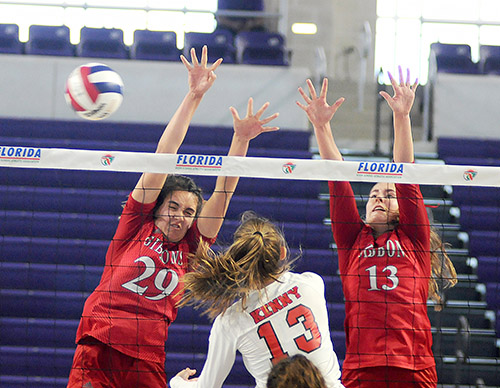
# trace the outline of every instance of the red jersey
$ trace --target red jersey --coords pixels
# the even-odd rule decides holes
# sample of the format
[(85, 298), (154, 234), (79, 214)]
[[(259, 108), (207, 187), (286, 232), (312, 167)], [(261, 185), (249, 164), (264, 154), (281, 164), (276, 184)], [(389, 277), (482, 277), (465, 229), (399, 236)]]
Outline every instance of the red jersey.
[[(188, 253), (196, 251), (201, 236), (195, 221), (183, 239), (176, 243), (165, 241), (163, 234), (155, 225), (152, 213), (155, 203), (143, 204), (134, 200), (130, 195), (122, 214), (115, 235), (108, 248), (104, 270), (99, 284), (93, 293), (86, 300), (76, 339), (77, 344), (82, 338), (90, 336), (129, 356), (143, 360), (161, 363), (165, 363), (165, 343), (168, 333), (168, 326), (175, 320), (177, 313), (176, 304), (182, 296), (182, 277), (188, 270)], [(204, 239), (212, 245), (215, 239)]]
[(348, 182), (329, 182), (330, 196), (330, 209), (334, 238), (338, 248), (339, 266), (345, 300), (346, 318), (344, 323), (346, 335), (346, 357), (342, 367), (349, 369), (356, 369), (360, 367), (389, 366), (418, 370), (430, 367), (435, 365), (432, 349), (432, 339), (430, 322), (427, 313), (428, 286), (431, 273), (430, 250), (430, 226), (422, 196), (418, 185), (396, 184), (396, 189), (400, 215), (398, 225), (394, 230), (384, 233), (375, 240), (371, 228), (363, 223), (359, 215), (351, 186)]

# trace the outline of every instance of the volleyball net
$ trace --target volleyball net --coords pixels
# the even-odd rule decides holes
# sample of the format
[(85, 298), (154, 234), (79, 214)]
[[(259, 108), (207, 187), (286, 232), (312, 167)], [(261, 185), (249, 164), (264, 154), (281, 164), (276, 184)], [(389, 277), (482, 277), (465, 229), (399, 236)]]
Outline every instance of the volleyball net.
[[(74, 352), (74, 340), (84, 301), (98, 283), (102, 273), (106, 251), (117, 224), (122, 202), (134, 187), (140, 172), (190, 175), (209, 194), (216, 176), (236, 176), (242, 178), (233, 198), (219, 237), (222, 245), (229, 243), (242, 211), (251, 210), (281, 225), (294, 255), (303, 255), (296, 265), (298, 270), (308, 270), (319, 273), (325, 280), (330, 323), (335, 348), (341, 361), (345, 355), (344, 301), (338, 269), (338, 253), (330, 228), (327, 181), (350, 181), (361, 214), (369, 194), (369, 188), (374, 182), (419, 183), (432, 218), (430, 222), (449, 247), (448, 252), (458, 272), (458, 285), (444, 293), (444, 310), (437, 313), (430, 302), (428, 313), (431, 321), (435, 355), (440, 381), (452, 383), (458, 374), (464, 383), (478, 376), (484, 376), (486, 384), (500, 378), (497, 339), (500, 335), (500, 288), (500, 167), (469, 165), (447, 165), (432, 161), (409, 164), (376, 159), (336, 161), (274, 157), (231, 157), (218, 155), (181, 153), (175, 155), (134, 152), (14, 146), (0, 146), (0, 159), (2, 215), (0, 245), (2, 280), (1, 322), (3, 358), (0, 374), (32, 381), (30, 376), (45, 376), (52, 386), (64, 385)], [(202, 370), (210, 323), (202, 319), (196, 311), (185, 307), (170, 328), (167, 343), (167, 373), (169, 378), (187, 366)], [(226, 383), (251, 386), (252, 382), (239, 359)]]

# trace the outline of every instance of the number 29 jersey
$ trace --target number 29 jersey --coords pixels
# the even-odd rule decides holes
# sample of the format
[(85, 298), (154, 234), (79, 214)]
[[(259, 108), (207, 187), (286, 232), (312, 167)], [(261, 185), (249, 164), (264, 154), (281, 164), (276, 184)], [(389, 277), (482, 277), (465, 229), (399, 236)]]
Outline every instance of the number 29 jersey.
[[(106, 261), (100, 283), (86, 301), (77, 334), (76, 343), (87, 337), (92, 337), (131, 357), (153, 362), (165, 363), (165, 344), (169, 326), (177, 316), (176, 302), (182, 297), (182, 277), (188, 270), (189, 252), (195, 252), (201, 237), (195, 221), (183, 239), (176, 243), (165, 241), (164, 235), (155, 225), (152, 211), (156, 203), (143, 204), (134, 200), (130, 195), (124, 208), (115, 234), (106, 254)], [(210, 245), (215, 239), (205, 239)]]
[(197, 381), (186, 381), (177, 377), (169, 381), (172, 388), (192, 387), (207, 388), (220, 388), (233, 366), (237, 350), (241, 353), (245, 367), (255, 379), (257, 388), (265, 388), (268, 376), (273, 364), (282, 358), (300, 353), (309, 358), (321, 371), (329, 388), (341, 387), (339, 363), (333, 347), (330, 335), (323, 280), (319, 275), (308, 272), (300, 274), (288, 272), (259, 292), (252, 292), (247, 299), (247, 307), (243, 312), (241, 302), (236, 302), (225, 313), (218, 316), (215, 320), (210, 334), (207, 360)]

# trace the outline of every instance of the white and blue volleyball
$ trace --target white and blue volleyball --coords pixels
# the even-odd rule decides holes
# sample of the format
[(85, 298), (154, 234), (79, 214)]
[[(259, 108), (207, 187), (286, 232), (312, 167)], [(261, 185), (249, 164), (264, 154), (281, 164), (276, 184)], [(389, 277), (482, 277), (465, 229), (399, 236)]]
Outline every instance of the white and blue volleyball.
[(88, 63), (77, 68), (72, 71), (67, 80), (66, 85), (65, 98), (70, 107), (82, 118), (90, 120), (101, 120), (106, 118), (113, 114), (121, 105), (123, 98), (123, 82), (119, 74), (106, 65), (99, 63)]

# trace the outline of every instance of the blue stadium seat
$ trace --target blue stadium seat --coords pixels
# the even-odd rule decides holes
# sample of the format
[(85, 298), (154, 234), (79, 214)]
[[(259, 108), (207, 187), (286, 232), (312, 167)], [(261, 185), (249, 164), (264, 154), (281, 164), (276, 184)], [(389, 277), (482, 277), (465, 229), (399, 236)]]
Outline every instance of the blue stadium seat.
[(20, 376), (4, 375), (0, 375), (0, 386), (4, 387), (15, 388), (31, 388), (35, 386), (38, 388), (67, 388), (68, 378), (66, 377), (52, 377), (30, 376)]
[(80, 41), (77, 46), (76, 51), (76, 55), (80, 57), (107, 58), (125, 59), (129, 58), (129, 54), (127, 46), (123, 43), (123, 31), (119, 29), (93, 28), (87, 27), (82, 27), (81, 32)]
[[(74, 351), (74, 347), (70, 348), (18, 347), (0, 346), (0, 375), (42, 376), (47, 377), (55, 377), (68, 376), (71, 368)], [(38, 387), (38, 383), (31, 386)]]
[(477, 273), (479, 281), (484, 282), (482, 283), (500, 282), (500, 256), (480, 256), (476, 258), (478, 259)]
[(460, 226), (466, 231), (492, 230), (496, 230), (499, 228), (500, 218), (500, 207), (482, 206), (472, 206), (464, 205), (460, 207)]
[(480, 53), (479, 68), (481, 73), (483, 74), (500, 75), (500, 46), (484, 45), (480, 45)]
[(175, 31), (162, 31), (140, 30), (136, 30), (134, 33), (134, 41), (130, 49), (130, 55), (131, 59), (166, 61), (179, 61), (179, 57), (182, 51), (177, 48), (177, 37)]
[(500, 140), (496, 139), (477, 139), (471, 138), (469, 139), (449, 137), (439, 137), (437, 143), (437, 150), (440, 158), (455, 157), (459, 157), (465, 155), (469, 158), (498, 158), (499, 156), (498, 150), (500, 147)]
[(492, 187), (477, 187), (455, 186), (453, 189), (452, 197), (454, 205), (458, 206), (465, 205), (500, 206), (500, 188)]
[(327, 307), (329, 319), (330, 329), (336, 331), (342, 331), (344, 328), (345, 312), (345, 308), (344, 301), (340, 303), (327, 303)]
[(495, 281), (497, 282), (486, 283), (486, 301), (489, 309), (498, 310), (500, 310), (500, 280)]
[(328, 303), (344, 303), (344, 298), (341, 281), (339, 276), (322, 276), (325, 283), (325, 293), (326, 299)]
[(185, 34), (184, 55), (189, 61), (191, 57), (190, 52), (191, 48), (194, 48), (198, 58), (199, 59), (201, 55), (202, 46), (207, 45), (208, 49), (208, 63), (214, 63), (217, 59), (222, 58), (224, 63), (229, 64), (235, 63), (235, 49), (233, 43), (233, 37), (232, 33), (224, 29), (218, 29), (211, 33), (207, 33), (189, 32)]
[(75, 56), (74, 46), (70, 43), (70, 29), (66, 26), (55, 26), (31, 25), (29, 29), (29, 39), (25, 46), (25, 53), (33, 55), (43, 55), (66, 56)]
[(0, 317), (0, 337), (3, 339), (2, 344), (8, 346), (22, 346), (26, 344), (35, 344), (41, 347), (63, 347), (70, 348), (74, 346), (79, 319), (68, 320), (68, 319), (19, 318), (5, 317)]
[(5, 54), (22, 54), (24, 49), (23, 47), (23, 43), (19, 41), (19, 28), (17, 24), (0, 24), (0, 53)]
[(250, 1), (246, 0), (218, 0), (218, 10), (230, 10), (253, 11), (264, 11), (264, 0), (254, 0)]
[(261, 65), (267, 65), (288, 66), (288, 51), (285, 46), (285, 40), (284, 36), (278, 33), (274, 33), (261, 31), (242, 31), (237, 34), (235, 38), (236, 54), (237, 62), (242, 64)]
[(89, 294), (88, 293), (74, 292), (30, 290), (18, 290), (0, 289), (0, 295), (2, 299), (0, 306), (0, 316), (27, 318), (71, 319), (80, 319), (83, 309), (84, 303)]
[[(290, 247), (296, 248), (301, 247), (305, 249), (327, 249), (332, 241), (332, 233), (330, 227), (320, 224), (313, 224), (286, 222), (282, 227), (286, 239)], [(240, 221), (226, 220), (223, 225), (218, 237), (220, 243), (225, 245), (231, 242), (234, 233)]]
[(82, 292), (92, 292), (99, 283), (103, 270), (102, 266), (74, 265), (23, 263), (0, 262), (0, 267), (1, 271), (0, 276), (2, 288), (11, 289), (17, 289), (69, 291)]
[(469, 249), (472, 256), (500, 256), (500, 231), (470, 231), (469, 234), (470, 240), (469, 245)]
[(34, 238), (23, 236), (2, 236), (1, 245), (2, 255), (11, 262), (30, 262), (67, 265), (68, 264), (98, 266), (104, 265), (104, 260), (109, 243), (109, 241), (101, 240), (93, 240), (53, 238)]
[(431, 51), (435, 54), (438, 72), (449, 73), (478, 74), (478, 68), (471, 58), (471, 47), (466, 44), (447, 44), (436, 42), (431, 44)]

